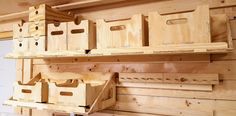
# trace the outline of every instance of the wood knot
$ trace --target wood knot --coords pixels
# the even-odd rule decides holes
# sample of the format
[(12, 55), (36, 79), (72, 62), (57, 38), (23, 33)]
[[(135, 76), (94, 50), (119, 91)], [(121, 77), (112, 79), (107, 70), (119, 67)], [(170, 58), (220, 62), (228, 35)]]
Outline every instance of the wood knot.
[(180, 81), (183, 82), (187, 81), (188, 80), (184, 78), (180, 78)]
[(185, 102), (185, 103), (188, 108), (191, 104), (191, 101), (190, 103), (187, 99)]

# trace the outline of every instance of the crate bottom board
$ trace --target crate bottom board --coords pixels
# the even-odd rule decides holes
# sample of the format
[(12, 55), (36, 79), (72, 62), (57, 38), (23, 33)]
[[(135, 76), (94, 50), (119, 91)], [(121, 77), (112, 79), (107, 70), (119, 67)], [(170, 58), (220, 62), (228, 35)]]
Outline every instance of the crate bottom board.
[(23, 107), (35, 109), (42, 110), (53, 110), (63, 112), (69, 113), (80, 114), (86, 114), (87, 112), (85, 111), (89, 110), (84, 107), (78, 107), (70, 106), (58, 105), (54, 104), (40, 103), (30, 102), (18, 101), (11, 99), (10, 99), (6, 101), (5, 100), (4, 105), (5, 105), (17, 107)]

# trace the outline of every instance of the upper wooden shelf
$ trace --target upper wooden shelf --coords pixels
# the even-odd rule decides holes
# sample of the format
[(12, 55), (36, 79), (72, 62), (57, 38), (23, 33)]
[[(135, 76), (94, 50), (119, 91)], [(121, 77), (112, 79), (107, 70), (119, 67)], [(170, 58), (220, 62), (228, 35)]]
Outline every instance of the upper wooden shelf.
[(55, 58), (76, 57), (98, 57), (105, 56), (103, 57), (112, 56), (116, 56), (145, 55), (151, 55), (180, 54), (211, 54), (226, 53), (230, 52), (234, 49), (233, 48), (229, 48), (226, 42), (218, 42), (216, 43), (193, 44), (187, 44), (169, 45), (165, 45), (157, 47), (151, 47), (131, 48), (123, 48), (103, 49), (93, 49), (90, 51), (58, 51), (54, 52), (50, 51), (40, 52), (26, 52), (10, 53), (5, 56), (5, 58), (14, 59), (34, 59), (51, 58)]
[[(233, 48), (230, 26), (227, 16), (223, 14), (214, 15), (210, 16), (208, 5), (203, 5), (197, 6), (195, 11), (168, 15), (162, 15), (157, 11), (153, 12), (149, 12), (148, 19), (148, 30), (144, 25), (144, 16), (141, 14), (135, 14), (128, 19), (122, 20), (109, 21), (102, 19), (96, 20), (96, 23), (89, 20), (73, 21), (74, 17), (73, 15), (61, 12), (54, 9), (47, 5), (43, 4), (36, 7), (34, 6), (29, 8), (29, 22), (23, 23), (20, 25), (14, 25), (14, 31), (13, 40), (14, 46), (13, 53), (8, 54), (6, 58), (18, 59), (19, 58), (37, 58), (53, 58), (76, 57), (90, 57), (113, 56), (141, 55), (176, 54), (206, 54), (225, 53), (230, 52)], [(58, 20), (60, 23), (53, 21)]]

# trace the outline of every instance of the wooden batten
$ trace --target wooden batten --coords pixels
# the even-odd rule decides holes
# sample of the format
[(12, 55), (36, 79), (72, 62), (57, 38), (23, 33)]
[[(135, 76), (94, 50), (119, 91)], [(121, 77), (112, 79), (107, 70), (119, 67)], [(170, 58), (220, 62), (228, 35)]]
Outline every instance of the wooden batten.
[(212, 85), (219, 84), (219, 75), (217, 74), (200, 74), (182, 73), (119, 73), (119, 81), (122, 82), (137, 82), (154, 83), (159, 83), (184, 84), (200, 84)]

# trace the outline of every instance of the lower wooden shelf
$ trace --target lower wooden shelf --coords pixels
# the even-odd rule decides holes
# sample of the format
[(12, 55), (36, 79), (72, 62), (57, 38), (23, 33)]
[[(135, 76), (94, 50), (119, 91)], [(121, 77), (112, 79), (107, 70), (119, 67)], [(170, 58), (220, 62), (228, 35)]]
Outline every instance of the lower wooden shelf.
[(86, 113), (87, 109), (84, 107), (77, 107), (65, 106), (52, 104), (42, 103), (29, 102), (19, 101), (13, 100), (11, 97), (10, 99), (4, 102), (4, 105), (12, 106), (17, 107), (24, 107), (33, 109), (44, 110), (52, 110), (65, 112), (70, 113), (82, 114), (86, 114), (87, 112)]
[[(14, 86), (19, 89), (14, 89), (14, 93), (19, 93), (12, 96), (9, 100), (5, 101), (4, 105), (8, 105), (18, 107), (25, 107), (34, 109), (45, 110), (51, 110), (69, 113), (80, 114), (89, 114), (101, 110), (108, 108), (115, 104), (116, 100), (116, 83), (115, 79), (118, 75), (115, 73), (99, 73), (93, 72), (95, 73), (82, 73), (78, 74), (72, 73), (55, 73), (39, 74), (28, 83), (30, 83), (34, 81), (39, 79), (39, 77), (44, 80), (41, 83), (46, 81), (47, 79), (54, 80), (54, 77), (59, 78), (58, 83), (62, 77), (64, 80), (73, 79), (77, 79), (85, 83), (76, 84), (76, 87), (70, 87), (68, 83), (58, 84), (49, 82), (49, 87), (47, 91), (40, 90), (43, 92), (35, 91), (40, 89), (36, 84), (41, 82), (38, 82), (34, 85), (19, 85)], [(42, 96), (46, 96), (49, 92), (48, 99), (42, 100)], [(102, 84), (91, 84), (94, 82), (102, 82)], [(26, 90), (31, 92), (26, 93), (22, 92), (22, 90)], [(36, 86), (39, 89), (35, 89)], [(68, 95), (69, 92), (72, 95)]]

